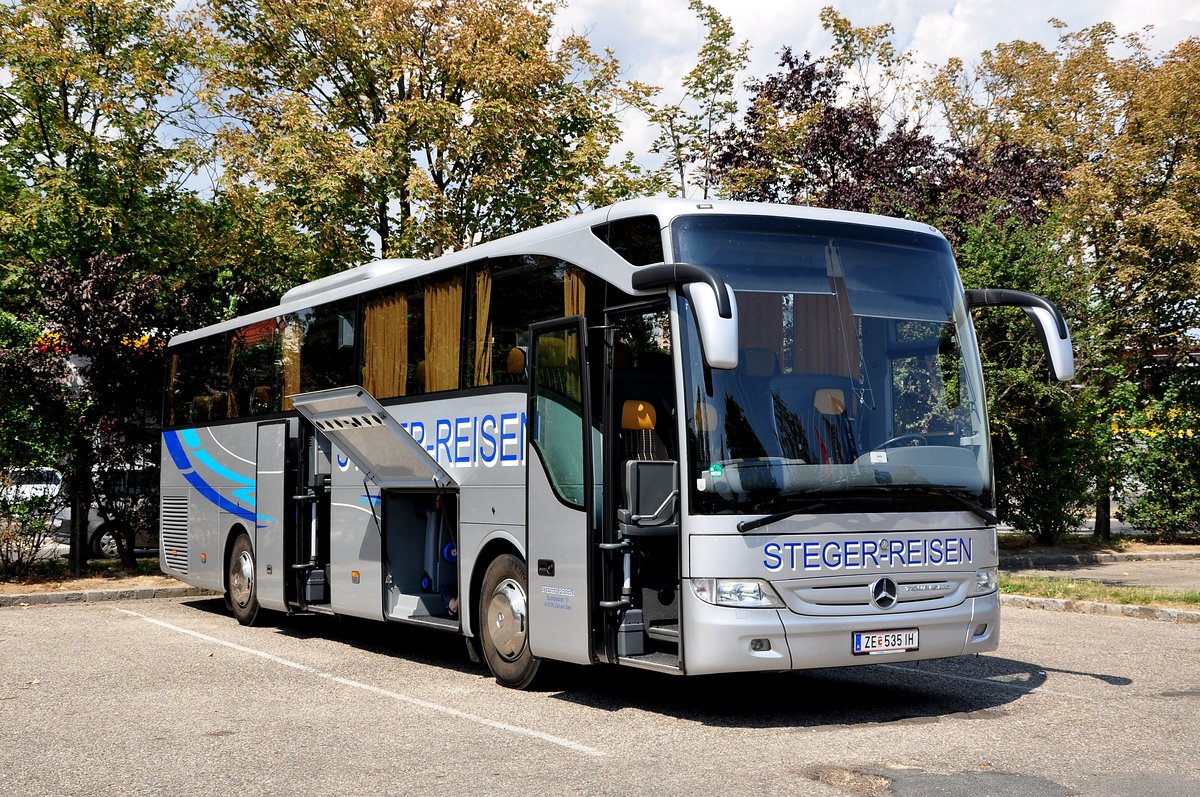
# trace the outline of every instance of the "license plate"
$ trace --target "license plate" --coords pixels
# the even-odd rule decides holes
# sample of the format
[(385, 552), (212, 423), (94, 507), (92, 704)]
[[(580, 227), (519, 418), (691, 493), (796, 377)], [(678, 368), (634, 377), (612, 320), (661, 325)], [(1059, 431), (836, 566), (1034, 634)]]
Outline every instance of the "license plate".
[(852, 654), (857, 655), (867, 655), (909, 651), (919, 649), (919, 634), (916, 628), (885, 631), (856, 632), (852, 633)]

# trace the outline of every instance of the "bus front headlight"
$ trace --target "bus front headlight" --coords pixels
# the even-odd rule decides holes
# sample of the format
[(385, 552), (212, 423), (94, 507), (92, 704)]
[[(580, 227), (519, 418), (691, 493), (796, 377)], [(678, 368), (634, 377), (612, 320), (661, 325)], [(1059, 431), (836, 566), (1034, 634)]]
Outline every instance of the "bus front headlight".
[(992, 593), (998, 588), (998, 567), (987, 567), (977, 571), (975, 575), (975, 580), (970, 593), (972, 597)]
[(784, 608), (784, 603), (768, 582), (758, 579), (701, 579), (691, 579), (692, 590), (699, 599), (713, 605), (743, 608)]

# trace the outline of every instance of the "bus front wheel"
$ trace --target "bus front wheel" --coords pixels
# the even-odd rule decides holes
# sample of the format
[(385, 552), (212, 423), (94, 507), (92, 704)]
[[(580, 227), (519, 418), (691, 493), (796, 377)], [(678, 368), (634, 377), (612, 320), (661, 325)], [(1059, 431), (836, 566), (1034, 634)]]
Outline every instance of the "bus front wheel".
[(249, 626), (255, 624), (259, 611), (254, 555), (252, 545), (248, 535), (243, 533), (238, 536), (231, 549), (228, 563), (227, 600), (232, 609), (234, 615), (240, 624)]
[(498, 683), (509, 688), (524, 688), (530, 684), (537, 672), (540, 662), (530, 651), (528, 631), (527, 566), (522, 560), (511, 554), (503, 554), (490, 563), (484, 575), (479, 603), (480, 633), (484, 657)]

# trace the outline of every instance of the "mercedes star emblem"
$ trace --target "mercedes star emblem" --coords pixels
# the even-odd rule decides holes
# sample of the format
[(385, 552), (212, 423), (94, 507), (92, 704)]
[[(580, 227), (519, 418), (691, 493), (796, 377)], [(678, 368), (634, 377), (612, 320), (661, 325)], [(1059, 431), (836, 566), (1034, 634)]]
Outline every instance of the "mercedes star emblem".
[(897, 600), (898, 590), (896, 583), (890, 578), (880, 578), (870, 586), (871, 596), (871, 602), (877, 607), (884, 610), (889, 609), (896, 604)]

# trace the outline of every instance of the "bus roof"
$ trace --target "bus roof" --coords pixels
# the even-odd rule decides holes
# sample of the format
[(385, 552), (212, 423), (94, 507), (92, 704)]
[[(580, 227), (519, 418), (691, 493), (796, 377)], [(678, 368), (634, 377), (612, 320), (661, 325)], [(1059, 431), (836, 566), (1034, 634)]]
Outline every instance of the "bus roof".
[(576, 264), (632, 294), (631, 277), (636, 269), (591, 232), (593, 227), (619, 219), (650, 215), (656, 216), (665, 229), (677, 216), (700, 214), (762, 215), (809, 219), (899, 229), (942, 237), (940, 232), (928, 224), (879, 215), (804, 206), (717, 200), (699, 200), (660, 198), (638, 198), (617, 203), (428, 260), (395, 258), (378, 260), (294, 287), (282, 295), (279, 305), (172, 337), (170, 346), (221, 333), (297, 311), (483, 259), (524, 254), (557, 257)]

